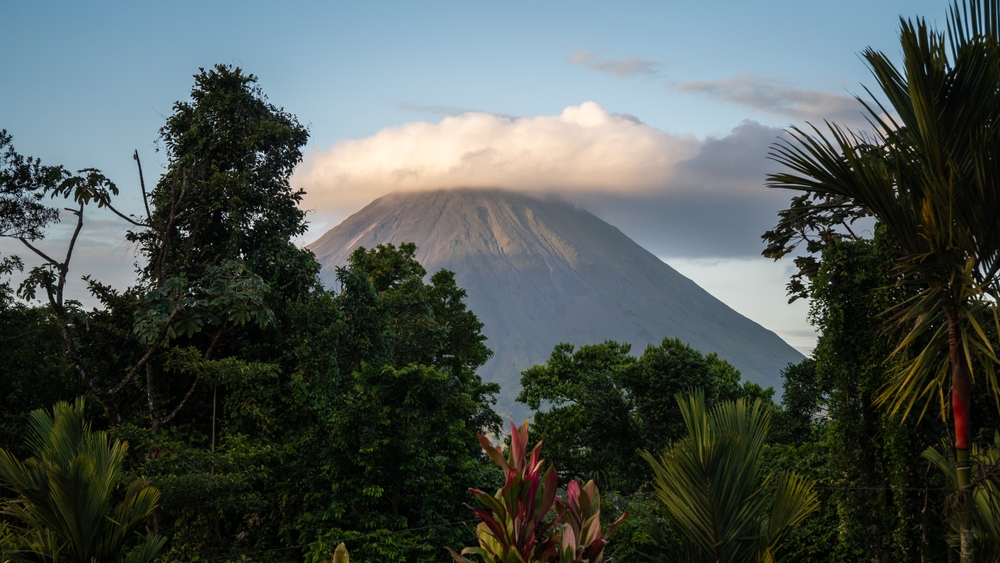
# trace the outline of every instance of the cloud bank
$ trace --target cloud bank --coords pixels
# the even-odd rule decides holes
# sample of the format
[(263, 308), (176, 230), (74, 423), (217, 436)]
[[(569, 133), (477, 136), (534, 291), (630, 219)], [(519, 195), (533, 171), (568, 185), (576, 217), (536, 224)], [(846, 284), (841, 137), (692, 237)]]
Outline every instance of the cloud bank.
[(609, 113), (593, 101), (568, 107), (559, 115), (517, 118), (472, 112), (442, 119), (439, 123), (416, 122), (382, 130), (368, 138), (339, 142), (327, 151), (310, 153), (292, 181), (307, 191), (307, 207), (323, 210), (362, 205), (390, 192), (462, 187), (509, 188), (539, 192), (648, 191), (661, 187), (672, 174), (677, 164), (696, 155), (699, 143), (691, 136), (672, 135), (643, 124), (632, 116)]
[(676, 86), (678, 90), (736, 104), (768, 113), (800, 119), (830, 119), (834, 121), (843, 121), (856, 122), (860, 120), (862, 107), (854, 97), (818, 91), (795, 88), (779, 80), (767, 79), (748, 73), (742, 73), (735, 77), (711, 81), (687, 81)]
[(658, 74), (660, 63), (638, 57), (630, 57), (619, 59), (607, 59), (592, 51), (579, 51), (570, 56), (567, 61), (584, 67), (594, 71), (612, 75), (617, 78), (626, 78), (632, 76)]
[(774, 225), (777, 210), (787, 207), (790, 194), (763, 188), (764, 175), (777, 167), (766, 158), (769, 147), (782, 134), (781, 130), (746, 121), (725, 135), (703, 139), (661, 131), (627, 115), (609, 113), (593, 102), (567, 107), (561, 114), (514, 119), (485, 113), (467, 113), (435, 123), (419, 122), (384, 129), (369, 137), (339, 142), (328, 150), (311, 152), (293, 176), (293, 185), (307, 190), (303, 204), (314, 227), (309, 235), (314, 238), (375, 199), (391, 192), (463, 187), (504, 188), (542, 195), (560, 197), (583, 207), (617, 227), (655, 254), (662, 256), (732, 257), (758, 255), (763, 248), (759, 236)]

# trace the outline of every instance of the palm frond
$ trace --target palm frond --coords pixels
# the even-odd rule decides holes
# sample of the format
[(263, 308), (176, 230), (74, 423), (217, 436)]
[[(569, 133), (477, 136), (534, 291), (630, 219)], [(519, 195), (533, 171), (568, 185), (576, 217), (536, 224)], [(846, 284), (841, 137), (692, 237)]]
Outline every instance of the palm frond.
[(90, 563), (94, 561), (119, 561), (128, 553), (128, 560), (145, 563), (155, 557), (165, 540), (149, 534), (136, 550), (127, 550), (134, 542), (136, 533), (157, 506), (160, 492), (141, 479), (129, 483), (121, 502), (113, 502), (119, 490), (127, 444), (111, 439), (103, 432), (92, 432), (84, 417), (84, 402), (81, 397), (72, 405), (61, 402), (56, 404), (51, 415), (41, 410), (32, 412), (30, 432), (27, 441), (33, 456), (22, 462), (0, 448), (0, 483), (16, 493), (18, 497), (5, 501), (0, 508), (0, 512), (16, 523), (13, 534), (26, 560)]
[(681, 539), (683, 553), (665, 552), (663, 556), (672, 561), (738, 562), (757, 559), (767, 552), (773, 554), (788, 531), (817, 508), (816, 494), (806, 479), (794, 474), (784, 475), (775, 480), (764, 473), (762, 461), (763, 446), (770, 424), (770, 413), (759, 400), (749, 403), (743, 399), (719, 403), (710, 411), (706, 408), (703, 392), (697, 390), (686, 396), (680, 394), (676, 397), (689, 434), (657, 457), (645, 451), (643, 455), (654, 471), (654, 490), (660, 507), (671, 528)]

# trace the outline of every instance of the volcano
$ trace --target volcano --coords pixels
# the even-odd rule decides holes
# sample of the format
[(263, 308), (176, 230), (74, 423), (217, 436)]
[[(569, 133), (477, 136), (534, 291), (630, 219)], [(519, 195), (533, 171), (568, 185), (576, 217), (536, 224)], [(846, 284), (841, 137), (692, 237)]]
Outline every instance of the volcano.
[(648, 344), (658, 344), (666, 337), (676, 337), (704, 353), (715, 352), (741, 371), (743, 378), (781, 391), (780, 370), (804, 357), (772, 332), (730, 308), (607, 223), (588, 212), (563, 201), (538, 199), (522, 194), (499, 190), (451, 190), (391, 194), (378, 199), (308, 245), (323, 267), (321, 275), (327, 287), (334, 287), (336, 267), (345, 265), (351, 252), (360, 246), (372, 248), (379, 244), (413, 242), (418, 246), (416, 257), (430, 273), (443, 268), (455, 272), (458, 284), (468, 292), (467, 304), (484, 324), (483, 331), (495, 356), (478, 371), (484, 380), (498, 382), (502, 389), (497, 408), (504, 415), (524, 416), (527, 408), (515, 402), (522, 370), (547, 360), (554, 346), (562, 341), (580, 345), (612, 340), (631, 343), (633, 354), (641, 354)]

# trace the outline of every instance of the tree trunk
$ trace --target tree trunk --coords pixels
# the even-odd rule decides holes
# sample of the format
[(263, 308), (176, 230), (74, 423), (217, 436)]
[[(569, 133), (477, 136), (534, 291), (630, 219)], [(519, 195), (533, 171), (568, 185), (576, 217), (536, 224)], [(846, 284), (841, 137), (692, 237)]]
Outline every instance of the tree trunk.
[(952, 378), (952, 410), (955, 432), (955, 454), (959, 507), (960, 563), (972, 563), (974, 559), (974, 549), (972, 515), (972, 495), (969, 456), (971, 429), (970, 413), (971, 385), (968, 365), (959, 345), (957, 318), (949, 313), (949, 347)]

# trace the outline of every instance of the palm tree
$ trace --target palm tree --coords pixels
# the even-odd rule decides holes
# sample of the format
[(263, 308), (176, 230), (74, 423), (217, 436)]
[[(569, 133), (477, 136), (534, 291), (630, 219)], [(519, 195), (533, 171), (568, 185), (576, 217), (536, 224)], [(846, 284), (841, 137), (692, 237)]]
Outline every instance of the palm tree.
[(660, 455), (658, 459), (646, 451), (642, 454), (654, 471), (653, 485), (657, 499), (671, 528), (681, 539), (682, 551), (664, 550), (667, 560), (679, 563), (731, 563), (752, 561), (773, 562), (777, 548), (790, 531), (819, 507), (817, 495), (808, 481), (795, 473), (786, 473), (775, 479), (763, 471), (762, 449), (770, 424), (770, 413), (758, 398), (751, 405), (744, 399), (720, 402), (710, 411), (706, 410), (704, 393), (699, 390), (686, 397), (679, 393), (676, 397), (689, 434)]
[[(17, 496), (3, 502), (0, 512), (12, 520), (11, 534), (19, 550), (8, 560), (50, 563), (57, 561), (79, 563), (109, 562), (147, 563), (156, 557), (166, 540), (150, 534), (137, 538), (136, 533), (157, 506), (160, 492), (143, 479), (134, 480), (120, 495), (119, 486), (127, 445), (117, 440), (110, 440), (104, 432), (92, 432), (84, 419), (84, 399), (78, 398), (73, 406), (61, 401), (55, 405), (51, 416), (41, 409), (31, 412), (31, 432), (27, 440), (33, 456), (23, 462), (0, 448), (0, 485), (13, 491)], [(127, 550), (136, 544), (136, 539), (142, 540), (136, 549)], [(124, 497), (114, 504), (113, 497)]]
[[(792, 140), (774, 145), (770, 156), (791, 171), (768, 176), (767, 185), (829, 196), (831, 201), (867, 209), (894, 236), (901, 250), (892, 276), (895, 284), (909, 287), (911, 296), (886, 315), (887, 325), (904, 331), (894, 355), (900, 368), (878, 399), (904, 418), (917, 404), (939, 399), (943, 412), (948, 412), (945, 396), (950, 393), (959, 494), (970, 486), (968, 462), (971, 431), (969, 416), (972, 377), (980, 372), (995, 392), (1000, 391), (994, 369), (997, 359), (983, 324), (990, 316), (1000, 328), (995, 312), (1000, 264), (1000, 89), (1000, 7), (997, 0), (969, 0), (951, 7), (945, 33), (930, 30), (924, 20), (901, 20), (902, 69), (894, 66), (884, 54), (868, 49), (863, 53), (890, 107), (862, 102), (874, 133), (862, 135), (828, 122), (828, 131), (791, 129)], [(961, 548), (963, 562), (972, 561), (972, 522), (966, 507), (962, 515)]]

